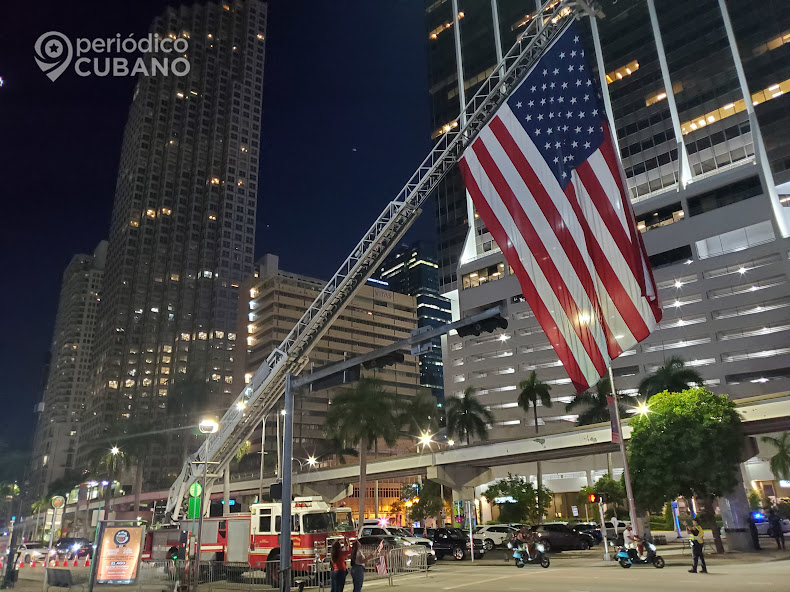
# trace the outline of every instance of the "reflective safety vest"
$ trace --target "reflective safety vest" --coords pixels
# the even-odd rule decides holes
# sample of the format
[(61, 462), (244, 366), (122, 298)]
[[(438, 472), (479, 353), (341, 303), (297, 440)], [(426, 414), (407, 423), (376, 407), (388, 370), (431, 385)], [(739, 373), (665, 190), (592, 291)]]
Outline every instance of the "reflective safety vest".
[[(690, 539), (695, 542), (702, 543), (704, 538), (704, 532), (702, 526), (693, 526), (690, 530)], [(696, 532), (698, 534), (693, 534)]]

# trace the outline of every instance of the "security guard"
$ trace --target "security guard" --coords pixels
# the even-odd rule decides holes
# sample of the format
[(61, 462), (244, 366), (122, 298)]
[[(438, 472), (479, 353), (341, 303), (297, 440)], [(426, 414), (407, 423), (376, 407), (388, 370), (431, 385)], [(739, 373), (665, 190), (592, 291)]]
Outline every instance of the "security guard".
[(704, 531), (697, 519), (694, 518), (692, 526), (687, 523), (687, 532), (690, 536), (692, 548), (693, 564), (692, 569), (689, 570), (690, 573), (697, 573), (698, 562), (701, 562), (701, 569), (700, 573), (708, 573), (707, 570), (703, 551), (704, 541)]

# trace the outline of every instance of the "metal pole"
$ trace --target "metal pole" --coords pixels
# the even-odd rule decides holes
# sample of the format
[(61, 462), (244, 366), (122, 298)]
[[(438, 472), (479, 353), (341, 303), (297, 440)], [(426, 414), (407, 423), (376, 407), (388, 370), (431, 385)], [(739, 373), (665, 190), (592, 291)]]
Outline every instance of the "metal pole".
[(608, 538), (606, 530), (605, 516), (602, 502), (599, 502), (599, 506), (601, 522), (601, 526), (605, 550), (604, 560), (609, 562), (610, 558), (608, 544)]
[(282, 461), (281, 442), (280, 421), (281, 413), (276, 416), (276, 434), (277, 452), (276, 475), (277, 479), (281, 481), (283, 472), (282, 469), (283, 465)]
[(467, 513), (469, 524), (470, 553), (472, 563), (474, 563), (474, 543), (473, 530), (472, 513), (474, 510), (474, 501), (467, 501), (468, 507)]
[(491, 0), (491, 4), (493, 27), (496, 56), (497, 63), (501, 63), (503, 58), (498, 10), (498, 0)]
[(262, 421), (262, 429), (260, 459), (259, 491), (258, 503), (263, 503), (263, 486), (264, 470), (265, 448), (265, 439), (266, 421), (267, 417), (265, 414)]
[(282, 471), (281, 529), (280, 550), (280, 588), (282, 592), (290, 592), (291, 570), (291, 508), (292, 486), (291, 472), (293, 457), (293, 424), (294, 394), (292, 388), (293, 375), (289, 373), (286, 377), (285, 390), (285, 412), (283, 424), (283, 466), (285, 470)]
[(788, 226), (788, 218), (780, 201), (774, 183), (769, 161), (762, 138), (761, 130), (755, 111), (744, 70), (725, 0), (718, 0), (727, 36), (750, 124), (757, 159), (765, 191), (769, 198), (777, 226), (783, 237), (788, 237), (790, 233)]
[(669, 71), (655, 7), (654, 0), (647, 0), (647, 4), (653, 33), (669, 111), (677, 144), (679, 163), (679, 188), (685, 188), (686, 184), (692, 180), (693, 176), (690, 166), (688, 154), (684, 142), (677, 108), (672, 87)]
[[(88, 592), (93, 592), (95, 580), (97, 573), (97, 563), (103, 551), (102, 544), (103, 533), (106, 526), (106, 521), (99, 520), (98, 513), (97, 515), (97, 523), (95, 539), (96, 548), (93, 554), (90, 566)], [(44, 592), (47, 590), (46, 579), (46, 572), (45, 570), (44, 583)]]
[(377, 520), (379, 516), (379, 489), (378, 487), (379, 481), (375, 479), (374, 484), (374, 497), (375, 499), (374, 516)]
[(224, 499), (223, 516), (227, 516), (230, 515), (230, 466), (228, 465), (223, 472), (223, 497)]
[(637, 516), (634, 499), (627, 456), (622, 429), (616, 390), (615, 388), (612, 369), (610, 364), (608, 371), (609, 373), (610, 384), (614, 402), (614, 406), (619, 435), (619, 447), (623, 458), (624, 472), (624, 477), (629, 507), (629, 513), (634, 532), (637, 536), (641, 533), (636, 518)]
[[(194, 584), (196, 590), (197, 588), (200, 571), (201, 553), (202, 531), (204, 516), (204, 511), (207, 481), (208, 453), (208, 440), (209, 434), (206, 434), (204, 445), (205, 451), (203, 462), (202, 488), (199, 507), (199, 513), (197, 531), (195, 568), (194, 577)], [(209, 500), (209, 508), (210, 506), (210, 498)]]

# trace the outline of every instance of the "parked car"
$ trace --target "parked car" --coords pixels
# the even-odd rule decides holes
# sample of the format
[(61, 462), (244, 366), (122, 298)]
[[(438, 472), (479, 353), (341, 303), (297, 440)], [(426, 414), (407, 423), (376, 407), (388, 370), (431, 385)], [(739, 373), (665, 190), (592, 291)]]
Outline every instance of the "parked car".
[(43, 560), (47, 555), (48, 551), (48, 547), (44, 542), (38, 541), (30, 541), (20, 545), (17, 549), (17, 561), (22, 561), (26, 564)]
[(580, 533), (572, 529), (566, 523), (546, 523), (535, 526), (532, 530), (537, 533), (544, 546), (546, 551), (578, 549), (586, 550), (593, 546), (591, 535)]
[(484, 536), (483, 543), (487, 552), (490, 551), (496, 546), (501, 546), (506, 544), (518, 531), (513, 527), (506, 525), (481, 525), (476, 528), (475, 534)]
[(616, 543), (617, 539), (622, 537), (623, 532), (627, 526), (632, 523), (629, 521), (617, 521), (617, 531), (615, 534), (615, 530), (611, 520), (606, 520), (606, 535), (609, 541)]
[(602, 542), (603, 536), (601, 528), (594, 522), (587, 523), (576, 523), (570, 526), (572, 529), (580, 533), (584, 533), (589, 535), (593, 538), (594, 544), (598, 544)]
[[(473, 538), (476, 550), (481, 548), (485, 551), (485, 536), (481, 534), (477, 534), (473, 532)], [(467, 540), (469, 540), (469, 531), (465, 529), (456, 527), (446, 526), (444, 527), (454, 530), (459, 536), (463, 536)]]
[(392, 536), (398, 536), (403, 538), (411, 544), (419, 544), (431, 547), (431, 541), (427, 538), (420, 536), (422, 533), (422, 529), (412, 534), (409, 529), (401, 527), (381, 525), (378, 521), (367, 519), (363, 525), (361, 532), (361, 536), (377, 535)]
[[(366, 535), (360, 536), (358, 540), (362, 548), (363, 554), (370, 559), (375, 556), (379, 548), (383, 544), (383, 548), (388, 551), (397, 548), (404, 548), (404, 554), (410, 554), (408, 547), (414, 547), (415, 544), (407, 542), (404, 537), (377, 534), (379, 535)], [(426, 550), (428, 568), (436, 562), (436, 557), (434, 551), (429, 546)], [(412, 549), (412, 553), (417, 552)]]
[[(467, 535), (459, 534), (463, 532), (458, 529), (452, 528), (428, 528), (427, 531), (428, 538), (432, 541), (437, 560), (445, 556), (451, 556), (458, 560), (463, 560), (471, 550), (471, 545)], [(485, 551), (482, 541), (475, 539), (473, 552), (475, 558), (482, 557)]]
[[(773, 536), (769, 532), (770, 526), (767, 518), (761, 514), (759, 516), (755, 516), (755, 525), (758, 531), (758, 535), (765, 536)], [(782, 519), (781, 521), (783, 533), (790, 533), (790, 519)]]
[(70, 537), (58, 539), (52, 548), (51, 556), (60, 559), (69, 559), (89, 557), (92, 558), (93, 556), (94, 547), (87, 538), (79, 538)]

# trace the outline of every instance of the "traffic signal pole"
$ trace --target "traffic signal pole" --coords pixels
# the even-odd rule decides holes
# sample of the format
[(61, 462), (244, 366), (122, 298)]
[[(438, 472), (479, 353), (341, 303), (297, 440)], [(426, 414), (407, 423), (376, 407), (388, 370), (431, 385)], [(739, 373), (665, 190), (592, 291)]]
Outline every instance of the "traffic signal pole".
[(639, 525), (636, 519), (637, 517), (628, 461), (622, 430), (622, 426), (613, 375), (611, 364), (608, 370), (611, 390), (614, 403), (614, 408), (619, 438), (619, 446), (623, 461), (624, 471), (624, 478), (631, 522), (635, 535), (640, 537), (640, 530)]
[(608, 543), (608, 539), (605, 520), (605, 516), (603, 506), (603, 501), (599, 499), (598, 503), (600, 514), (601, 522), (601, 526), (605, 550), (604, 559), (606, 562), (610, 561), (610, 557)]

